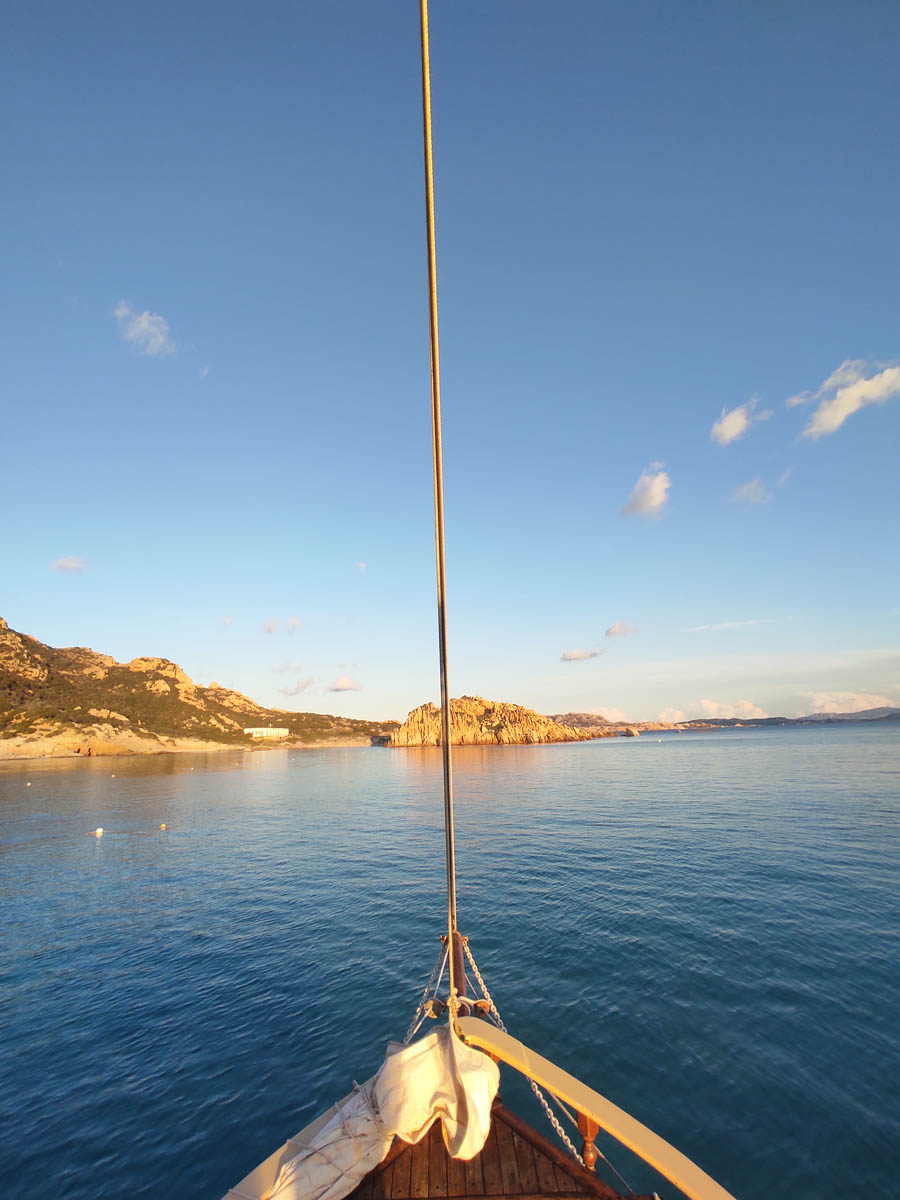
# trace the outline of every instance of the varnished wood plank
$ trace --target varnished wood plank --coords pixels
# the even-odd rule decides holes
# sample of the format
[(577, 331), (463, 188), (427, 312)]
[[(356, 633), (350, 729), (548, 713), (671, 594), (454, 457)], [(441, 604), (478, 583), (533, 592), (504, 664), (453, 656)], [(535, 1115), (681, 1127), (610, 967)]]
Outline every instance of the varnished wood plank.
[(351, 1193), (355, 1200), (372, 1200), (373, 1190), (373, 1178), (371, 1172), (355, 1190)]
[(555, 1170), (557, 1189), (561, 1192), (572, 1194), (582, 1190), (565, 1168), (560, 1165), (556, 1165)]
[(464, 1162), (466, 1189), (466, 1195), (470, 1197), (484, 1197), (484, 1183), (482, 1171), (481, 1155), (480, 1153), (473, 1158)]
[(465, 1174), (465, 1167), (462, 1161), (446, 1155), (447, 1171), (447, 1197), (462, 1197), (466, 1195)]
[(481, 1155), (485, 1194), (489, 1196), (501, 1195), (503, 1191), (503, 1184), (495, 1125), (496, 1121), (492, 1121), (488, 1137), (482, 1150)]
[(533, 1148), (520, 1134), (514, 1132), (513, 1137), (521, 1188), (522, 1192), (532, 1194), (539, 1191)]
[(519, 1194), (521, 1190), (512, 1129), (502, 1119), (495, 1122), (504, 1195), (510, 1196)]
[(535, 1168), (538, 1180), (538, 1186), (536, 1190), (547, 1195), (556, 1191), (556, 1177), (554, 1165), (551, 1159), (533, 1146)]
[(441, 1130), (441, 1123), (438, 1119), (432, 1126), (428, 1133), (429, 1151), (429, 1189), (428, 1194), (436, 1200), (447, 1196), (447, 1156), (443, 1141)]
[(428, 1134), (412, 1147), (411, 1156), (412, 1161), (411, 1166), (410, 1197), (425, 1197), (429, 1195), (428, 1189), (429, 1175), (429, 1139)]
[[(533, 1146), (536, 1152), (543, 1153), (554, 1165), (557, 1169), (561, 1168), (576, 1185), (575, 1191), (600, 1197), (604, 1200), (618, 1200), (619, 1194), (595, 1174), (584, 1169), (568, 1154), (537, 1131), (505, 1106), (497, 1105), (495, 1109), (495, 1120), (504, 1122)], [(567, 1186), (566, 1191), (573, 1191)]]
[(392, 1195), (393, 1167), (393, 1162), (374, 1176), (372, 1182), (372, 1192), (373, 1200), (386, 1200)]
[(409, 1147), (395, 1160), (393, 1167), (393, 1180), (391, 1194), (392, 1200), (406, 1200), (410, 1195), (410, 1186), (412, 1155)]

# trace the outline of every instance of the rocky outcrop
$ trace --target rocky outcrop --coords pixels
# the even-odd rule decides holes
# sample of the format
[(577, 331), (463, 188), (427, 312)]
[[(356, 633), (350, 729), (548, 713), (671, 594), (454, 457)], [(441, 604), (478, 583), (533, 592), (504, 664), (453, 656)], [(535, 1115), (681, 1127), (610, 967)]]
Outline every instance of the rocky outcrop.
[[(489, 701), (479, 697), (463, 697), (450, 700), (451, 726), (451, 744), (464, 745), (505, 744), (538, 744), (589, 740), (592, 734), (564, 725), (521, 706), (509, 703)], [(429, 702), (413, 710), (402, 725), (390, 737), (387, 743), (391, 747), (436, 746), (441, 744), (441, 710)]]
[(558, 723), (572, 727), (589, 735), (592, 739), (617, 736), (621, 731), (621, 727), (617, 726), (598, 714), (586, 712), (572, 712), (564, 714), (550, 714), (550, 719)]

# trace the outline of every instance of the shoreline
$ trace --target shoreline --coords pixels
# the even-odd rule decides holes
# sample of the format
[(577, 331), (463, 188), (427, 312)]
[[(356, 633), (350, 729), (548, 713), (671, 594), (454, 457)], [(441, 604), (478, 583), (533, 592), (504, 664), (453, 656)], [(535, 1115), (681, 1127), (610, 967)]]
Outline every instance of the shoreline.
[[(250, 753), (267, 752), (279, 749), (299, 750), (348, 747), (353, 748), (370, 748), (371, 740), (353, 739), (323, 739), (307, 742), (288, 739), (272, 744), (228, 744), (180, 739), (172, 739), (172, 745), (161, 742), (143, 747), (124, 746), (120, 743), (86, 744), (83, 749), (57, 743), (48, 747), (46, 743), (54, 739), (41, 739), (30, 746), (20, 744), (11, 748), (14, 752), (10, 753), (0, 739), (0, 764), (11, 762), (37, 762), (67, 760), (85, 760), (103, 758), (124, 758), (157, 757), (168, 754)], [(19, 739), (7, 739), (12, 743)]]

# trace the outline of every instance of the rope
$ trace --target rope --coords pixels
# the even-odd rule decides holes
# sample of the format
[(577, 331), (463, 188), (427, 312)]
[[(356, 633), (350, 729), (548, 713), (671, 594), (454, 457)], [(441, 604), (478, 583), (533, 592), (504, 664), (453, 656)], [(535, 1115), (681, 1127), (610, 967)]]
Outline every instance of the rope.
[(422, 994), (417, 1008), (403, 1041), (404, 1045), (408, 1044), (424, 1019), (425, 1006), (440, 966), (440, 975), (435, 990), (440, 983), (449, 950), (449, 940), (446, 945), (442, 943), (430, 975)]

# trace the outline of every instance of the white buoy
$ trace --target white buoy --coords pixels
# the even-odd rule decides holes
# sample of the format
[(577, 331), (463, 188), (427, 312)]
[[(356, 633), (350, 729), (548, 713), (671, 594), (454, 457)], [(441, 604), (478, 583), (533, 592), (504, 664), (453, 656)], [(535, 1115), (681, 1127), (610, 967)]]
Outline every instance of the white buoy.
[(99, 827), (92, 831), (92, 835), (99, 838), (103, 836), (104, 830), (102, 827)]
[(29, 781), (26, 782), (26, 787), (28, 787), (32, 786), (31, 782)]

